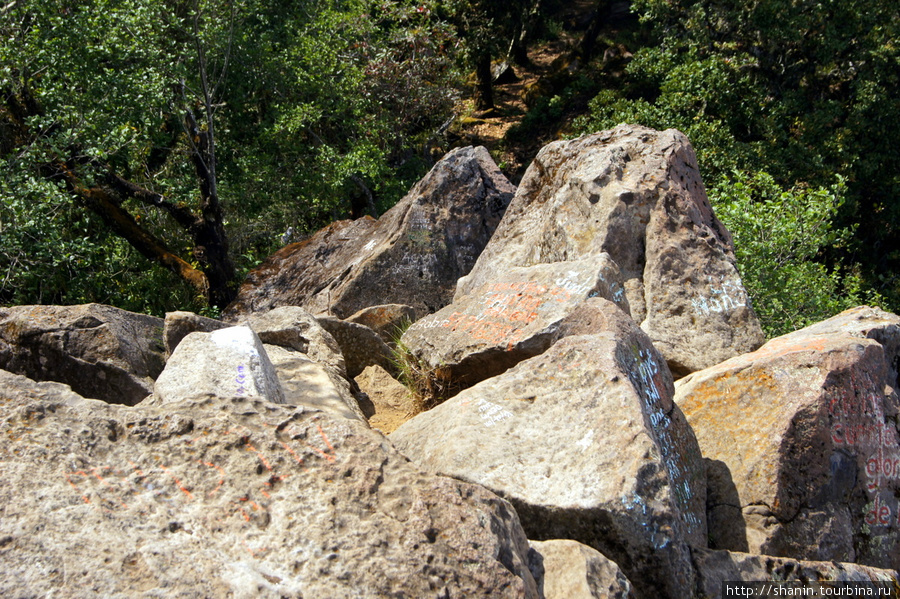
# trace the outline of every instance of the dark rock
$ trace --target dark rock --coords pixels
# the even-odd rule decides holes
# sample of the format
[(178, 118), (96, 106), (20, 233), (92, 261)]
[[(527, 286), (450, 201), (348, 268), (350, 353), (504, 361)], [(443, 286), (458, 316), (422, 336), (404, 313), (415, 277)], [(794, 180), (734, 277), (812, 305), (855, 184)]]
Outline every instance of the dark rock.
[(330, 314), (345, 318), (366, 307), (395, 303), (413, 305), (419, 316), (433, 312), (450, 302), (457, 279), (469, 272), (500, 220), (515, 190), (499, 170), (485, 149), (468, 147), (451, 151), (395, 206), (377, 220), (369, 218), (334, 223), (303, 242), (289, 245), (275, 253), (249, 275), (241, 287), (237, 298), (225, 312), (226, 319), (283, 305), (299, 305), (317, 315)]
[(135, 405), (152, 392), (153, 382), (165, 365), (165, 352), (163, 342), (163, 319), (130, 312), (96, 303), (76, 306), (20, 306), (0, 309), (0, 368), (41, 381), (57, 381), (69, 385), (82, 395), (113, 403)]

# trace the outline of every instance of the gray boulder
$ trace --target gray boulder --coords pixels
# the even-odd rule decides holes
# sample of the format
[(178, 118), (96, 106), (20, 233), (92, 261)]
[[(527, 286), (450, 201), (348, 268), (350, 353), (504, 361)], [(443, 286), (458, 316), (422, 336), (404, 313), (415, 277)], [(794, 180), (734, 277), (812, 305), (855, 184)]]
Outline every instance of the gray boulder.
[(154, 402), (165, 404), (208, 395), (233, 396), (258, 396), (274, 403), (285, 403), (285, 397), (276, 372), (258, 336), (248, 326), (237, 326), (206, 333), (198, 332), (189, 334), (178, 345), (156, 382), (154, 389)]
[(57, 381), (69, 385), (82, 395), (113, 403), (135, 405), (152, 392), (154, 380), (162, 370), (165, 363), (165, 352), (163, 344), (163, 320), (155, 317), (133, 313), (99, 303), (74, 306), (23, 306), (0, 308), (0, 368), (41, 381)]
[(329, 317), (318, 318), (319, 325), (334, 338), (341, 350), (345, 361), (348, 377), (353, 378), (361, 374), (366, 367), (372, 365), (377, 365), (387, 369), (391, 369), (392, 350), (375, 331), (364, 325)]
[(127, 408), (81, 398), (57, 383), (39, 383), (0, 371), (0, 453), (3, 457), (3, 483), (0, 487), (0, 597), (144, 597), (327, 598), (394, 597), (538, 598), (538, 591), (527, 564), (528, 544), (511, 505), (480, 487), (422, 472), (362, 423), (302, 407), (280, 405), (252, 397), (210, 397), (161, 406), (143, 405)]
[(399, 304), (389, 304), (365, 308), (347, 318), (348, 322), (364, 325), (373, 330), (389, 345), (393, 344), (403, 331), (405, 327), (417, 319), (416, 310), (411, 306)]
[(622, 272), (631, 316), (640, 324), (666, 358), (673, 373), (679, 376), (713, 365), (735, 355), (756, 349), (765, 340), (737, 271), (730, 234), (712, 212), (699, 174), (695, 154), (686, 137), (675, 130), (660, 132), (637, 126), (621, 125), (615, 129), (545, 146), (529, 167), (499, 227), (470, 273), (459, 281), (455, 300), (476, 292), (512, 267), (580, 259), (607, 252)]
[(692, 431), (672, 399), (674, 383), (664, 361), (635, 323), (611, 302), (597, 298), (590, 300), (599, 313), (594, 334), (565, 337), (539, 356), (522, 362), (501, 375), (482, 382), (403, 424), (389, 437), (396, 447), (415, 461), (431, 470), (485, 486), (513, 503), (531, 540), (569, 538), (590, 545), (619, 564), (633, 583), (638, 597), (690, 597), (694, 581), (688, 545), (706, 546), (705, 481), (702, 458)]
[(235, 300), (224, 313), (228, 318), (285, 305), (299, 305), (318, 315), (326, 314), (347, 318), (363, 308), (386, 304), (406, 304), (414, 307), (419, 316), (433, 312), (450, 302), (458, 278), (468, 272), (493, 233), (515, 191), (494, 163), (486, 149), (468, 147), (451, 151), (396, 205), (377, 220), (367, 217), (353, 221), (339, 221), (318, 232), (306, 241), (289, 245), (275, 253), (248, 275)]

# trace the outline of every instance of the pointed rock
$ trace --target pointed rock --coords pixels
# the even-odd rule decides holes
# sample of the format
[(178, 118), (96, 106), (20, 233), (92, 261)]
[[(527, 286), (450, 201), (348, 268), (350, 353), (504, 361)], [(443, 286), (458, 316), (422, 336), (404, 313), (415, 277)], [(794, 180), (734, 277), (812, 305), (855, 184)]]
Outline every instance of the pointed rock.
[(679, 376), (713, 365), (735, 355), (756, 349), (765, 340), (737, 271), (730, 234), (712, 212), (699, 174), (695, 154), (686, 137), (675, 130), (660, 132), (637, 126), (621, 125), (615, 129), (545, 146), (529, 167), (499, 227), (470, 273), (459, 281), (455, 299), (476, 292), (511, 267), (580, 259), (607, 252), (622, 272), (631, 316), (640, 324), (666, 358), (673, 373)]
[(248, 275), (236, 299), (224, 313), (228, 318), (285, 305), (300, 305), (317, 315), (331, 314), (343, 319), (366, 307), (395, 303), (412, 305), (420, 316), (433, 312), (450, 302), (458, 278), (469, 272), (496, 227), (515, 191), (483, 147), (453, 150), (432, 168), (430, 173), (415, 185), (406, 197), (377, 220), (368, 217), (352, 221), (339, 221), (320, 231), (305, 241), (289, 245), (274, 254)]
[(252, 396), (262, 397), (274, 403), (285, 403), (285, 398), (275, 370), (258, 336), (248, 326), (238, 326), (218, 330), (210, 333), (194, 332), (185, 337), (168, 360), (166, 367), (157, 379), (154, 390), (154, 403), (165, 404), (210, 395), (247, 397)]

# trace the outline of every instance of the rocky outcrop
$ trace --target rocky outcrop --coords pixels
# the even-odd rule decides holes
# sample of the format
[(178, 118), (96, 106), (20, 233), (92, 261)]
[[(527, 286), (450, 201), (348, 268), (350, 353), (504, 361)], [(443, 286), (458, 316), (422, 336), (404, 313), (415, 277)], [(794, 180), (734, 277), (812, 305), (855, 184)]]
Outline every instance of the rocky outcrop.
[[(724, 599), (723, 583), (748, 583), (743, 587), (748, 592), (739, 594), (735, 592), (727, 596), (763, 597), (768, 596), (854, 596), (847, 592), (856, 592), (855, 596), (886, 596), (896, 594), (898, 575), (896, 571), (875, 568), (849, 563), (806, 561), (734, 552), (693, 549), (694, 561), (698, 574), (698, 590), (695, 596), (713, 599)], [(829, 595), (811, 593), (822, 585), (832, 586)], [(854, 588), (841, 588), (843, 583), (855, 583)]]
[(685, 136), (674, 130), (659, 132), (636, 126), (622, 125), (613, 130), (545, 146), (528, 169), (498, 229), (471, 272), (459, 281), (455, 300), (476, 292), (513, 267), (580, 259), (607, 252), (621, 270), (631, 314), (665, 356), (673, 372), (679, 376), (710, 366), (733, 356), (756, 349), (763, 341), (762, 333), (736, 269), (730, 234), (713, 214), (698, 171), (694, 152)]
[(456, 388), (463, 388), (499, 374), (521, 361), (541, 353), (560, 338), (565, 319), (576, 310), (583, 301), (592, 297), (601, 297), (616, 301), (627, 311), (628, 305), (624, 297), (620, 273), (606, 253), (588, 259), (522, 267), (510, 267), (474, 293), (461, 298), (434, 314), (421, 319), (409, 327), (400, 342), (422, 368), (429, 371), (437, 371)]
[(590, 300), (604, 316), (596, 319), (595, 334), (565, 337), (540, 356), (527, 360), (501, 375), (484, 381), (405, 423), (389, 437), (396, 447), (418, 463), (440, 473), (483, 485), (513, 502), (530, 539), (572, 539), (593, 546), (622, 567), (640, 597), (690, 597), (694, 581), (688, 545), (706, 545), (705, 482), (702, 459), (691, 429), (672, 399), (673, 381), (663, 359), (632, 320), (612, 303), (598, 298)]
[(165, 362), (162, 319), (97, 304), (76, 306), (20, 306), (0, 309), (0, 368), (41, 381), (57, 381), (69, 385), (83, 396), (134, 406), (152, 392), (153, 381), (162, 370)]
[(154, 389), (154, 403), (166, 404), (209, 395), (242, 397), (249, 396), (262, 397), (274, 403), (285, 404), (285, 397), (276, 372), (259, 337), (248, 326), (238, 326), (218, 330), (210, 333), (197, 332), (187, 335), (178, 345), (156, 382)]
[(534, 541), (530, 542), (531, 547), (538, 553), (543, 577), (539, 583), (545, 599), (634, 599), (631, 583), (616, 564), (591, 547), (569, 540), (550, 540), (542, 542)]
[(499, 222), (515, 190), (499, 170), (485, 149), (468, 147), (451, 151), (395, 206), (377, 220), (369, 218), (334, 223), (305, 241), (286, 246), (249, 274), (236, 299), (226, 311), (227, 318), (284, 305), (300, 305), (317, 315), (326, 313), (345, 318), (366, 307), (385, 304), (406, 304), (414, 307), (420, 316), (435, 311), (450, 302), (458, 278), (469, 272)]
[(3, 483), (0, 487), (0, 594), (4, 597), (49, 596), (74, 597), (234, 597), (238, 598), (325, 597), (331, 598), (396, 597), (537, 598), (537, 588), (528, 566), (528, 545), (512, 506), (481, 487), (422, 472), (365, 425), (306, 408), (278, 405), (252, 397), (210, 397), (158, 406), (123, 407), (81, 398), (59, 383), (41, 383), (0, 371), (0, 458), (3, 464)]
[(756, 352), (736, 357), (678, 381), (676, 399), (695, 431), (703, 454), (710, 462), (710, 536), (719, 548), (803, 559), (852, 562), (890, 568), (900, 568), (900, 505), (900, 439), (898, 435), (897, 365), (900, 361), (900, 317), (863, 306), (843, 313), (831, 319), (769, 342)]

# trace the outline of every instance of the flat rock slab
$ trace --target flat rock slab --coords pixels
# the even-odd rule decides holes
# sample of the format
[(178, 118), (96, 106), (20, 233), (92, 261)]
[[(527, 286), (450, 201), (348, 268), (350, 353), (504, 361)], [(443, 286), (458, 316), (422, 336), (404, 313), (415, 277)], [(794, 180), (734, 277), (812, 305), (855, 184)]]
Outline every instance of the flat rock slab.
[[(725, 551), (694, 549), (693, 554), (699, 577), (699, 596), (712, 599), (724, 599), (723, 582), (739, 582), (756, 583), (771, 582), (777, 584), (748, 587), (757, 590), (756, 594), (739, 596), (799, 597), (820, 596), (879, 596), (877, 589), (887, 589), (896, 594), (898, 571), (876, 568), (850, 563), (810, 561)], [(837, 583), (829, 595), (811, 595), (819, 580)], [(856, 583), (851, 590), (860, 591), (857, 595), (837, 594), (848, 590), (839, 588), (841, 583)], [(871, 595), (866, 594), (868, 588), (873, 590)], [(782, 585), (780, 590), (774, 587)]]
[(427, 370), (440, 370), (440, 376), (461, 389), (501, 373), (521, 361), (541, 353), (559, 338), (561, 323), (586, 299), (600, 297), (617, 301), (622, 308), (627, 309), (619, 271), (606, 253), (589, 259), (521, 267), (510, 267), (475, 292), (461, 298), (434, 314), (421, 319), (409, 327), (401, 339), (402, 344), (419, 364)]
[(285, 403), (285, 397), (275, 369), (259, 337), (248, 326), (237, 326), (214, 331), (210, 333), (196, 332), (188, 335), (181, 341), (168, 361), (166, 367), (157, 379), (154, 389), (154, 402), (165, 404), (206, 395), (241, 396), (259, 396), (275, 403)]
[(471, 272), (458, 283), (455, 299), (472, 294), (512, 267), (580, 259), (606, 251), (621, 270), (632, 317), (642, 326), (666, 358), (673, 373), (679, 376), (713, 365), (735, 355), (757, 349), (765, 339), (736, 269), (731, 236), (713, 213), (700, 177), (695, 154), (686, 137), (675, 130), (660, 132), (637, 126), (621, 125), (615, 129), (545, 146), (529, 167), (499, 227)]
[(318, 232), (306, 241), (289, 245), (274, 254), (249, 274), (225, 316), (230, 317), (284, 305), (301, 305), (317, 315), (326, 314), (346, 318), (366, 307), (387, 304), (406, 304), (414, 307), (419, 316), (436, 311), (452, 300), (457, 279), (468, 272), (493, 233), (515, 191), (483, 147), (468, 147), (452, 151), (434, 166), (431, 172), (415, 185), (406, 197), (377, 220), (368, 217), (352, 221), (339, 221)]
[(163, 343), (163, 320), (158, 318), (99, 304), (87, 304), (76, 306), (20, 306), (0, 309), (0, 368), (41, 381), (55, 381), (67, 384), (82, 395), (113, 403), (134, 405), (152, 393), (154, 380), (162, 370), (165, 363), (165, 351)]
[(695, 431), (704, 456), (710, 460), (710, 537), (717, 548), (804, 559), (852, 562), (896, 569), (900, 564), (900, 441), (897, 434), (898, 398), (896, 393), (900, 317), (876, 309), (861, 307), (842, 313), (834, 318), (771, 341), (755, 352), (740, 356), (680, 380), (675, 397)]
[(511, 505), (480, 487), (422, 472), (362, 423), (330, 417), (316, 410), (275, 404), (255, 398), (208, 398), (161, 406), (114, 406), (78, 397), (62, 384), (40, 383), (0, 371), (0, 459), (4, 479), (0, 489), (0, 594), (4, 597), (164, 597), (305, 598), (414, 597), (535, 598), (539, 595), (527, 564), (528, 544)]
[(570, 538), (594, 547), (620, 565), (635, 586), (637, 597), (689, 597), (694, 580), (687, 544), (706, 545), (705, 476), (699, 449), (686, 420), (672, 401), (673, 383), (664, 361), (641, 330), (610, 301), (594, 300), (605, 305), (606, 325), (598, 334), (566, 337), (538, 356), (525, 361), (503, 374), (476, 385), (402, 425), (389, 437), (396, 447), (419, 464), (438, 472), (483, 485), (512, 501), (531, 540)]

